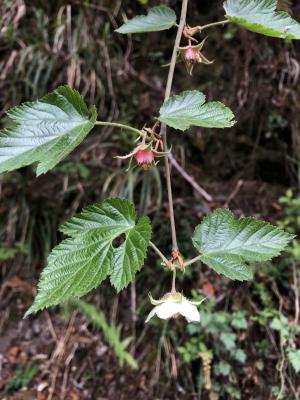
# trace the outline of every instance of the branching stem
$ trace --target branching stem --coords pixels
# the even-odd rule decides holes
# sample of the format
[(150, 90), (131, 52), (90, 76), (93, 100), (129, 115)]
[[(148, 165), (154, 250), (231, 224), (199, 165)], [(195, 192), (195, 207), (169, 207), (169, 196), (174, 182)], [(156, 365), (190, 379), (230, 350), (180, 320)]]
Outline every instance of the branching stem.
[(102, 126), (108, 126), (115, 127), (123, 129), (134, 132), (135, 133), (139, 135), (141, 134), (141, 131), (133, 127), (118, 123), (102, 121), (97, 121), (96, 120), (95, 125)]
[[(177, 50), (180, 45), (182, 35), (186, 20), (187, 8), (188, 4), (188, 0), (182, 0), (182, 5), (180, 21), (175, 41), (171, 60), (169, 70), (166, 88), (165, 93), (165, 101), (169, 99), (170, 97), (174, 74), (175, 67), (177, 58)], [(174, 213), (173, 198), (171, 180), (170, 166), (168, 156), (165, 156), (165, 165), (167, 185), (168, 198), (170, 219), (172, 239), (172, 244), (173, 250), (178, 251), (178, 244), (177, 240), (175, 218)], [(162, 123), (160, 132), (163, 138), (164, 150), (166, 153), (168, 150), (167, 138), (166, 129), (166, 125)]]
[[(179, 47), (186, 22), (186, 17), (188, 4), (188, 0), (182, 0), (181, 16), (179, 25), (176, 25), (178, 28), (169, 69), (165, 93), (165, 102), (170, 98), (176, 64), (178, 47)], [(170, 220), (172, 240), (172, 251), (179, 251), (177, 239), (172, 190), (170, 166), (168, 155), (164, 156), (165, 162), (165, 166), (167, 186)], [(111, 122), (97, 121), (94, 125), (116, 127), (130, 131), (139, 135), (142, 133), (137, 129), (123, 124)], [(154, 243), (150, 241), (150, 245), (151, 247), (161, 259), (166, 266), (170, 266), (170, 262), (156, 246)], [(167, 132), (166, 124), (162, 124), (161, 127), (160, 133), (163, 137), (164, 151), (168, 153)], [(225, 20), (197, 27), (192, 29), (198, 29), (199, 32), (214, 26), (227, 24), (231, 21)], [(171, 291), (176, 292), (176, 266), (174, 266), (172, 280), (172, 286)], [(200, 255), (184, 263), (184, 267), (187, 267), (200, 260), (201, 256)]]
[[(168, 260), (165, 256), (157, 247), (154, 243), (150, 241), (150, 246), (156, 253), (161, 259), (166, 267), (171, 267), (171, 261)], [(201, 260), (202, 254), (200, 254), (194, 258), (185, 262), (183, 265), (185, 267), (189, 266)]]

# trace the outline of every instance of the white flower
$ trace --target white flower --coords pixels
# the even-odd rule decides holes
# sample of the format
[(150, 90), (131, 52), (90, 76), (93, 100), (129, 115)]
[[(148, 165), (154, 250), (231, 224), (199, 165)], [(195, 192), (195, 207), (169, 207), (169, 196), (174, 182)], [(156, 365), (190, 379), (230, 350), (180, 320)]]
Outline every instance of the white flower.
[(151, 304), (155, 305), (154, 309), (151, 311), (146, 320), (146, 324), (154, 315), (161, 319), (168, 319), (172, 317), (176, 317), (180, 315), (184, 316), (188, 322), (200, 322), (200, 314), (196, 306), (201, 304), (205, 299), (203, 299), (200, 301), (191, 301), (186, 298), (181, 294), (177, 292), (172, 293), (168, 293), (163, 296), (161, 300), (154, 300), (151, 295), (149, 295)]

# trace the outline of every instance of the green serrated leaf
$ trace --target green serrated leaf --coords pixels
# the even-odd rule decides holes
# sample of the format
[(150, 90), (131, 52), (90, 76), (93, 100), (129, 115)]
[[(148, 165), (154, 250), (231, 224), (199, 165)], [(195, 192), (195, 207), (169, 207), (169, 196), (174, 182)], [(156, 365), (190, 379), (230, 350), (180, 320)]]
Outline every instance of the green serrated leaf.
[[(134, 206), (125, 199), (110, 199), (87, 208), (64, 225), (61, 230), (70, 237), (53, 249), (48, 259), (48, 265), (42, 273), (36, 298), (33, 304), (26, 314), (27, 315), (47, 307), (61, 303), (71, 298), (82, 296), (98, 286), (103, 280), (109, 276), (112, 284), (119, 291), (133, 281), (136, 273), (141, 267), (145, 258), (151, 234), (151, 225), (148, 217), (141, 217), (138, 221)], [(124, 240), (122, 244), (114, 242), (119, 239)]]
[(162, 5), (150, 9), (147, 15), (137, 16), (125, 23), (119, 28), (115, 31), (123, 34), (134, 33), (138, 33), (160, 31), (167, 30), (176, 24), (176, 15), (173, 10), (166, 6)]
[(251, 218), (234, 219), (232, 212), (226, 209), (217, 209), (206, 216), (201, 224), (196, 227), (193, 237), (193, 244), (202, 255), (201, 260), (217, 272), (233, 280), (247, 280), (251, 279), (253, 274), (252, 269), (248, 264), (252, 262), (266, 261), (280, 254), (294, 236), (268, 223)]
[(183, 131), (187, 129), (191, 126), (197, 126), (207, 128), (224, 128), (233, 126), (235, 124), (233, 112), (221, 102), (209, 102), (204, 104), (206, 98), (204, 94), (198, 91), (185, 91), (178, 95), (172, 97), (164, 103), (160, 110), (159, 120), (169, 126)]
[(231, 21), (238, 24), (251, 31), (268, 36), (287, 39), (300, 39), (300, 24), (289, 16), (286, 12), (280, 11), (276, 11), (277, 0), (227, 0), (224, 4), (224, 8), (226, 13), (226, 17)]
[(0, 173), (17, 169), (32, 164), (37, 163), (37, 175), (41, 175), (51, 169), (74, 150), (83, 140), (94, 127), (97, 116), (95, 106), (92, 110), (91, 116), (80, 94), (75, 90), (67, 86), (61, 86), (41, 99), (34, 102), (25, 103), (10, 110), (8, 115), (13, 124), (8, 128), (0, 131)]

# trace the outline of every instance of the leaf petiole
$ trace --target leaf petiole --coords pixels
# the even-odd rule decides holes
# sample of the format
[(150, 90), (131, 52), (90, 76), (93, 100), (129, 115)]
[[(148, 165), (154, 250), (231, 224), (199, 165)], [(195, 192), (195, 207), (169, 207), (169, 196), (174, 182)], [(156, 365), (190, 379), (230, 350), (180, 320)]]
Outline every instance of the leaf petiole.
[(230, 20), (221, 20), (223, 21), (219, 21), (211, 23), (201, 26), (198, 27), (200, 31), (200, 32), (211, 27), (222, 25), (222, 26), (231, 22)]
[(193, 264), (201, 260), (202, 254), (199, 255), (192, 259), (184, 263), (184, 268)]
[(97, 121), (96, 120), (95, 125), (102, 126), (108, 126), (115, 127), (131, 131), (138, 134), (139, 135), (141, 135), (141, 131), (137, 129), (130, 126), (118, 123), (111, 122), (105, 121)]
[(156, 246), (151, 240), (149, 243), (150, 246), (156, 253), (161, 259), (166, 266), (169, 267), (171, 263), (170, 262)]
[(204, 30), (209, 28), (217, 26), (222, 25), (222, 26), (231, 22), (231, 21), (227, 19), (228, 20), (224, 20), (211, 23), (201, 26), (190, 27), (186, 27), (185, 32), (185, 36), (188, 38), (192, 39), (192, 38), (195, 34), (200, 33)]

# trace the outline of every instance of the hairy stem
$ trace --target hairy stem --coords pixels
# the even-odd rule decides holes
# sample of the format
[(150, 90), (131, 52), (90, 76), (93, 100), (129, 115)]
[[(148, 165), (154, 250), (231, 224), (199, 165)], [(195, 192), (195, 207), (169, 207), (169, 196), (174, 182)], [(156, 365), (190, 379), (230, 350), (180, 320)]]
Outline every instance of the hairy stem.
[[(186, 20), (187, 8), (188, 4), (188, 0), (182, 0), (182, 5), (180, 21), (174, 45), (173, 52), (169, 69), (168, 78), (165, 93), (165, 101), (169, 99), (170, 97), (174, 74), (177, 56), (177, 50), (180, 44), (181, 39)], [(173, 198), (171, 180), (170, 166), (168, 157), (166, 154), (165, 159), (165, 165), (167, 185), (168, 198), (171, 229), (172, 239), (172, 244), (173, 250), (178, 251), (178, 244), (177, 240), (175, 218), (174, 213)], [(164, 151), (168, 152), (166, 125), (162, 123), (160, 132), (163, 138)]]
[(108, 126), (115, 127), (123, 129), (130, 131), (131, 131), (138, 134), (139, 136), (141, 133), (141, 131), (133, 127), (118, 123), (102, 121), (97, 121), (96, 120), (95, 125), (100, 126)]

